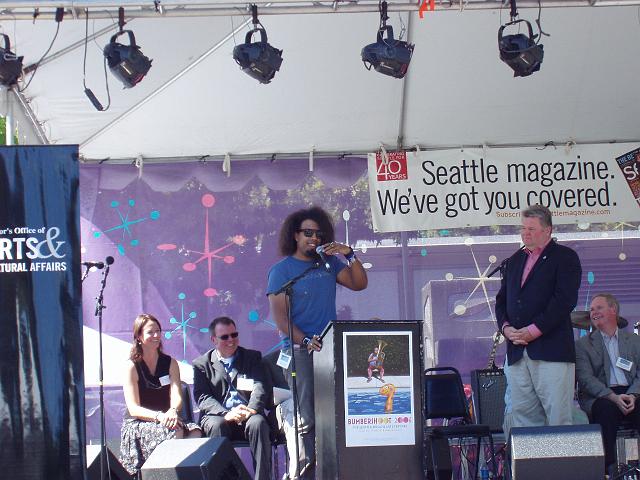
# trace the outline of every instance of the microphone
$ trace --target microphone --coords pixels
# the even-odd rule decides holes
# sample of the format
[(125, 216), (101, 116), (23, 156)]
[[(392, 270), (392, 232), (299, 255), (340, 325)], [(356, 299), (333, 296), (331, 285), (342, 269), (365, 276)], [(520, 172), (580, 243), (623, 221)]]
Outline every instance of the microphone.
[(98, 269), (103, 269), (105, 265), (110, 265), (114, 263), (114, 258), (110, 256), (106, 257), (105, 262), (97, 261), (90, 261), (82, 262), (81, 264), (85, 267), (90, 268), (94, 267)]
[(524, 245), (521, 247), (509, 257), (504, 259), (502, 262), (487, 275), (487, 278), (492, 277), (496, 272), (500, 271), (504, 270), (503, 269), (511, 258), (517, 253), (527, 247)]
[(324, 264), (324, 268), (328, 271), (330, 271), (330, 264), (327, 257), (324, 252), (324, 249), (322, 245), (321, 245), (316, 248), (316, 252), (320, 257), (321, 260)]

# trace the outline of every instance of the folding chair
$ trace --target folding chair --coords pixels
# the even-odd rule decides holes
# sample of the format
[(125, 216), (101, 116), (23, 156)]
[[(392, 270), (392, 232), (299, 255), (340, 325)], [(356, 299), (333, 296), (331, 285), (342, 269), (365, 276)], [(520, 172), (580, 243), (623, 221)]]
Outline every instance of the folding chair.
[(182, 401), (181, 410), (179, 413), (180, 418), (187, 423), (192, 422), (198, 423), (194, 420), (193, 407), (193, 403), (191, 391), (189, 384), (181, 380), (181, 393)]
[(447, 422), (451, 419), (460, 418), (463, 424), (425, 427), (425, 439), (429, 439), (431, 460), (434, 468), (434, 480), (440, 480), (438, 471), (437, 458), (435, 453), (433, 440), (440, 438), (452, 439), (450, 438), (477, 438), (477, 452), (474, 471), (472, 478), (477, 479), (482, 438), (488, 438), (490, 446), (493, 477), (497, 479), (497, 472), (493, 439), (489, 425), (483, 425), (473, 424), (470, 415), (462, 381), (459, 373), (454, 367), (436, 367), (425, 370), (424, 380), (425, 388), (425, 403), (424, 407), (425, 420), (434, 419), (441, 419)]

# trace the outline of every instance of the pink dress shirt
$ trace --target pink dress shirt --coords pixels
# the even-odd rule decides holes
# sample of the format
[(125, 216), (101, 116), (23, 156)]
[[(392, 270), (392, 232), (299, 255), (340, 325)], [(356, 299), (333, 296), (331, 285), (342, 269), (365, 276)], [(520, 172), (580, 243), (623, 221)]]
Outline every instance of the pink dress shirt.
[[(544, 245), (533, 250), (526, 248), (524, 250), (528, 257), (525, 264), (522, 276), (521, 282), (521, 286), (523, 286), (531, 271), (541, 255), (542, 252), (546, 247), (551, 240), (551, 236), (545, 243)], [(542, 333), (538, 327), (534, 323), (526, 327), (534, 340), (542, 335)], [(508, 325), (510, 325), (506, 321), (503, 330)]]

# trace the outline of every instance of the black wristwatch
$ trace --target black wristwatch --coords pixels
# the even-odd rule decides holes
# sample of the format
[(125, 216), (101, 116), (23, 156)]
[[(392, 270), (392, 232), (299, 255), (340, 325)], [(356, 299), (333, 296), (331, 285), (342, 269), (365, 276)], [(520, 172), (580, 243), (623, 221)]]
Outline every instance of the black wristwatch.
[(312, 339), (306, 336), (305, 336), (302, 341), (301, 345), (305, 347), (310, 343), (311, 343)]

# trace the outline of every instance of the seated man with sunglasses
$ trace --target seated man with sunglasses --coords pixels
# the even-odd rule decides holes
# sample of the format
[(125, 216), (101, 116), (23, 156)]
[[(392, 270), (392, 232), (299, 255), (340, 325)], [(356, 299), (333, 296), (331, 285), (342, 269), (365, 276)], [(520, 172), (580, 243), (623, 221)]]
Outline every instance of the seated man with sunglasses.
[(212, 341), (215, 347), (193, 361), (194, 377), (194, 395), (200, 410), (200, 424), (205, 434), (210, 437), (223, 436), (231, 440), (248, 440), (252, 451), (256, 480), (269, 480), (271, 469), (271, 453), (270, 430), (264, 414), (264, 408), (267, 394), (263, 385), (265, 375), (260, 352), (240, 347), (235, 322), (230, 317), (218, 317), (211, 322), (209, 329)]

